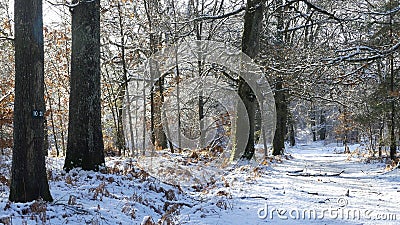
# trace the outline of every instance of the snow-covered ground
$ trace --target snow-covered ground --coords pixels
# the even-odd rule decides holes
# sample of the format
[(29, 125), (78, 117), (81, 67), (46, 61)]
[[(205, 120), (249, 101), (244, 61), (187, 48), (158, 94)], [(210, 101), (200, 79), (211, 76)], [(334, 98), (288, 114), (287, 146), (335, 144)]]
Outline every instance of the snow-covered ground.
[(62, 172), (63, 158), (48, 158), (47, 162), (51, 192), (55, 200), (52, 204), (38, 201), (24, 204), (8, 202), (9, 189), (7, 185), (11, 160), (9, 156), (0, 156), (0, 223), (9, 224), (142, 224), (236, 224), (240, 225), (275, 224), (400, 224), (400, 173), (399, 169), (387, 170), (385, 162), (367, 161), (362, 155), (362, 148), (357, 145), (351, 146), (352, 155), (342, 154), (343, 148), (317, 142), (307, 145), (300, 145), (289, 149), (286, 156), (269, 160), (261, 164), (243, 164), (237, 165), (209, 182), (201, 185), (172, 185), (166, 184), (136, 166), (136, 161), (131, 159), (107, 158), (107, 173), (98, 173), (75, 170), (68, 173)]

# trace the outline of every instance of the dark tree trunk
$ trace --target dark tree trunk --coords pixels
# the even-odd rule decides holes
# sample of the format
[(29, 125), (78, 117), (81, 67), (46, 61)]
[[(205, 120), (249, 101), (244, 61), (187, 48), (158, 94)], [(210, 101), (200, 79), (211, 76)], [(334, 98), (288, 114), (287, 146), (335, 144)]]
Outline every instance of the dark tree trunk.
[(319, 139), (321, 140), (325, 140), (326, 138), (326, 120), (325, 111), (321, 111), (320, 120), (319, 119), (320, 128), (318, 132), (319, 132)]
[(282, 155), (284, 152), (285, 147), (284, 142), (286, 133), (287, 115), (288, 113), (286, 100), (285, 91), (283, 87), (283, 80), (282, 78), (278, 78), (276, 83), (275, 86), (276, 90), (275, 91), (275, 102), (276, 108), (277, 122), (276, 129), (273, 141), (273, 155)]
[(296, 143), (295, 138), (295, 132), (294, 125), (292, 122), (289, 126), (289, 138), (290, 146), (293, 146), (291, 147), (295, 146)]
[(151, 124), (151, 140), (155, 148), (159, 150), (167, 148), (167, 138), (163, 128), (162, 119), (162, 107), (164, 100), (163, 92), (164, 80), (160, 75), (159, 66), (157, 62), (152, 61), (150, 64), (151, 76), (154, 83), (152, 83), (153, 87), (150, 95), (151, 107), (150, 126)]
[(155, 86), (152, 93), (151, 94), (151, 101), (152, 99), (151, 108), (151, 118), (152, 138), (152, 142), (154, 145), (156, 149), (165, 149), (168, 147), (167, 142), (167, 138), (163, 128), (162, 119), (162, 107), (164, 100), (163, 92), (164, 84), (163, 85), (165, 79), (161, 78), (156, 81)]
[(45, 159), (43, 148), (44, 144), (44, 113), (45, 109), (44, 92), (44, 60), (43, 39), (42, 0), (15, 0), (14, 10), (15, 32), (15, 90), (14, 113), (14, 141), (10, 193), (9, 200), (16, 202), (26, 202), (35, 200), (41, 198), (46, 201), (52, 201), (46, 174)]
[[(285, 139), (287, 127), (288, 103), (286, 99), (286, 92), (283, 87), (284, 85), (284, 78), (278, 74), (278, 76), (275, 80), (275, 89), (274, 98), (275, 100), (277, 120), (276, 129), (273, 140), (273, 155), (280, 155), (284, 153), (285, 145)], [(278, 0), (275, 2), (278, 9), (276, 10), (277, 30), (278, 30), (276, 36), (278, 42), (276, 46), (277, 50), (279, 51), (277, 55), (278, 56), (276, 60), (283, 62), (285, 57), (284, 45), (288, 37), (285, 38), (283, 31), (285, 25), (284, 22), (284, 11), (282, 7), (284, 1)]]
[[(118, 149), (119, 155), (121, 155), (125, 156), (126, 151), (125, 153), (126, 147), (125, 138), (123, 126), (123, 106), (122, 104), (125, 98), (125, 94), (130, 92), (125, 91), (127, 90), (128, 83), (126, 59), (125, 36), (124, 32), (123, 17), (122, 13), (121, 4), (122, 3), (118, 2), (118, 14), (121, 48), (120, 46), (121, 52), (121, 60), (123, 71), (123, 82), (122, 86), (121, 91), (118, 95), (119, 103), (122, 105), (118, 106), (117, 127), (117, 131), (116, 135), (117, 137), (117, 141), (116, 145)], [(132, 113), (130, 111), (130, 103), (128, 103), (128, 113)], [(132, 137), (132, 141), (133, 139), (133, 135)], [(132, 129), (132, 127), (129, 128)]]
[(343, 142), (344, 148), (344, 153), (349, 154), (350, 152), (349, 146), (348, 145), (349, 135), (348, 130), (349, 132), (349, 126), (347, 118), (348, 114), (347, 112), (347, 108), (345, 106), (343, 110), (344, 117), (343, 121), (344, 125), (344, 138)]
[(313, 142), (317, 141), (317, 137), (316, 122), (316, 111), (314, 107), (314, 105), (311, 101), (311, 126), (312, 138)]
[(122, 91), (118, 94), (117, 113), (117, 120), (116, 139), (116, 146), (118, 150), (118, 154), (121, 156), (125, 156), (126, 152), (126, 147), (124, 131), (123, 126), (123, 106), (122, 104), (124, 100), (125, 96), (127, 83), (124, 80), (124, 84), (121, 85), (125, 86), (120, 90)]
[[(151, 115), (150, 119), (151, 131), (151, 140), (153, 144), (156, 149), (165, 149), (168, 147), (167, 142), (167, 138), (163, 128), (162, 119), (162, 107), (164, 100), (163, 92), (164, 86), (164, 79), (160, 75), (159, 69), (157, 63), (150, 64), (152, 72), (152, 76), (157, 75), (153, 79), (153, 85), (150, 98), (151, 102)], [(152, 54), (155, 54), (159, 49), (161, 45), (161, 35), (153, 31), (154, 22), (158, 20), (153, 16), (157, 15), (157, 11), (159, 7), (159, 1), (155, 0), (144, 1), (144, 4), (149, 25), (150, 39), (150, 49)]]
[[(203, 93), (201, 92), (198, 97), (198, 109), (199, 125), (200, 133), (199, 144), (200, 148), (203, 148), (205, 145), (206, 140), (205, 133), (206, 133), (205, 130), (204, 120), (203, 120), (205, 115), (204, 114), (204, 107), (205, 103)], [(201, 77), (201, 68), (201, 63), (199, 63), (199, 74)]]
[[(256, 110), (258, 106), (255, 95), (249, 85), (245, 81), (244, 79), (240, 78), (239, 81), (238, 94), (243, 102), (249, 119), (249, 128), (248, 136), (242, 138), (239, 131), (243, 130), (244, 125), (244, 119), (238, 118), (237, 122), (235, 148), (238, 149), (244, 149), (244, 153), (242, 157), (250, 160), (254, 154), (255, 134)], [(260, 49), (260, 35), (262, 27), (263, 11), (263, 0), (247, 0), (247, 9), (244, 18), (244, 28), (242, 40), (242, 52), (249, 56), (250, 58), (255, 59), (259, 53)], [(245, 148), (243, 143), (246, 143), (246, 138), (248, 139)]]
[(85, 170), (98, 170), (100, 166), (104, 165), (104, 147), (101, 123), (101, 110), (100, 69), (100, 0), (80, 2), (72, 11), (72, 50), (71, 73), (71, 85), (69, 111), (69, 117), (68, 140), (66, 158), (64, 168), (68, 171), (73, 168), (80, 167)]
[(291, 112), (288, 117), (289, 117), (288, 121), (289, 133), (289, 140), (290, 146), (294, 147), (296, 143), (295, 138), (295, 125), (294, 127), (295, 122), (291, 114)]
[(384, 146), (383, 134), (384, 126), (384, 120), (382, 120), (379, 128), (379, 134), (378, 149), (378, 155), (380, 159), (382, 156), (382, 149)]
[[(392, 160), (396, 159), (397, 149), (396, 139), (395, 134), (396, 125), (395, 121), (396, 115), (396, 110), (394, 97), (392, 97), (390, 104), (390, 157)], [(390, 75), (391, 73), (390, 80), (390, 89), (391, 93), (394, 93), (395, 89), (394, 88), (394, 58), (392, 55), (390, 58), (390, 66), (391, 70)]]
[[(391, 110), (390, 115), (390, 157), (392, 160), (396, 159), (397, 151), (397, 146), (395, 134), (396, 124), (395, 120), (396, 116), (396, 111), (395, 100), (394, 96), (392, 96), (390, 102), (390, 106)], [(395, 59), (393, 54), (391, 54), (389, 58), (390, 66), (390, 95), (393, 95), (395, 91), (395, 78), (394, 59)], [(389, 31), (390, 39), (392, 46), (395, 42), (395, 33), (393, 25), (394, 25), (393, 15), (391, 14), (390, 13), (389, 20), (390, 18), (389, 24), (390, 22)], [(394, 1), (390, 0), (389, 5), (394, 8)]]

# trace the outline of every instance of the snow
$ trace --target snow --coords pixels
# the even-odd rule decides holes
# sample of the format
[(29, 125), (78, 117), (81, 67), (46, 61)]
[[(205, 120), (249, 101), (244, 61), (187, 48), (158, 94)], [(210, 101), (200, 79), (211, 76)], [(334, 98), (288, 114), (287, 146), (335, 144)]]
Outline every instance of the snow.
[[(241, 163), (229, 169), (213, 181), (203, 185), (201, 191), (188, 185), (173, 185), (162, 183), (157, 177), (139, 169), (136, 160), (127, 158), (107, 158), (107, 171), (102, 173), (74, 169), (67, 174), (62, 170), (63, 158), (47, 158), (51, 192), (55, 200), (52, 204), (39, 201), (27, 203), (8, 203), (9, 188), (2, 177), (9, 178), (11, 160), (8, 154), (0, 157), (0, 210), (0, 223), (9, 224), (182, 224), (252, 224), (374, 224), (400, 224), (400, 205), (397, 200), (400, 195), (400, 170), (386, 170), (386, 163), (378, 160), (366, 160), (365, 150), (359, 145), (351, 145), (352, 154), (343, 154), (343, 147), (316, 142), (289, 148), (285, 156), (272, 158), (260, 164), (252, 163)], [(173, 157), (167, 157), (165, 161), (171, 161)]]

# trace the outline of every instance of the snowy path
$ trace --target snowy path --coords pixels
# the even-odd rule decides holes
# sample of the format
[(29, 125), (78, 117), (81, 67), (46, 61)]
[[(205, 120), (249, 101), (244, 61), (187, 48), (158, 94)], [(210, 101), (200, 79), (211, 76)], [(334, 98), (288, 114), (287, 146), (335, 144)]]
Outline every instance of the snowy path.
[[(281, 163), (275, 163), (266, 169), (259, 171), (241, 168), (238, 173), (226, 176), (230, 182), (230, 187), (221, 187), (211, 191), (208, 195), (212, 200), (199, 205), (193, 209), (182, 210), (181, 222), (189, 224), (274, 224), (400, 224), (400, 171), (396, 170), (388, 173), (384, 173), (384, 163), (364, 163), (354, 158), (349, 160), (347, 154), (337, 154), (334, 147), (326, 147), (318, 143), (313, 145), (300, 146), (289, 150), (293, 158), (289, 160), (285, 160)], [(228, 196), (221, 195), (227, 192)], [(227, 210), (218, 209), (227, 207)]]
[[(385, 163), (363, 163), (360, 157), (350, 157), (345, 154), (337, 154), (343, 149), (332, 146), (325, 146), (320, 143), (314, 143), (310, 145), (297, 146), (288, 150), (291, 157), (263, 165), (246, 165), (238, 166), (224, 176), (197, 192), (192, 187), (180, 188), (162, 183), (136, 167), (133, 158), (107, 158), (108, 173), (90, 172), (77, 170), (66, 173), (62, 171), (63, 158), (48, 158), (47, 167), (49, 171), (51, 193), (56, 201), (52, 203), (40, 203), (43, 208), (33, 207), (35, 203), (8, 203), (9, 189), (6, 182), (10, 175), (11, 157), (0, 156), (0, 173), (3, 177), (0, 181), (0, 224), (39, 224), (41, 218), (47, 218), (42, 224), (141, 224), (144, 218), (150, 216), (154, 222), (169, 218), (176, 224), (205, 225), (245, 225), (272, 224), (276, 225), (297, 224), (340, 224), (357, 225), (400, 224), (400, 169), (384, 173)], [(204, 174), (204, 164), (192, 164)], [(168, 164), (174, 157), (168, 156), (160, 159)], [(154, 168), (162, 169), (160, 164)], [(352, 146), (353, 151), (358, 146)], [(175, 181), (181, 181), (176, 176)], [(214, 169), (209, 165), (208, 170)], [(180, 207), (168, 207), (172, 205)]]

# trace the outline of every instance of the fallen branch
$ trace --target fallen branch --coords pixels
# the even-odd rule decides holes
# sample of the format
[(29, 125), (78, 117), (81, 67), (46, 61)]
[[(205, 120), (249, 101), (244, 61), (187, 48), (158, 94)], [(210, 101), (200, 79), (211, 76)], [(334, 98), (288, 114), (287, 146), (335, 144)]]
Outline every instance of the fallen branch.
[(295, 174), (300, 173), (304, 171), (305, 170), (301, 169), (299, 170), (289, 171), (285, 171), (290, 174)]
[(172, 205), (185, 206), (191, 208), (195, 205), (188, 204), (190, 203), (180, 202), (171, 201), (167, 201), (166, 200), (165, 205), (169, 206)]
[(319, 195), (318, 192), (312, 192), (304, 191), (300, 191), (311, 195)]
[(13, 93), (13, 90), (10, 91), (0, 98), (0, 103), (3, 101)]
[(243, 196), (239, 198), (242, 199), (261, 199), (268, 200), (268, 198), (267, 197), (259, 196)]
[(340, 176), (344, 171), (343, 169), (341, 172), (337, 173), (330, 174), (326, 173), (323, 174), (319, 173), (314, 174), (310, 173), (287, 173), (288, 176), (295, 176), (312, 177), (331, 177)]
[(55, 205), (64, 206), (64, 207), (69, 209), (73, 211), (77, 214), (86, 215), (93, 215), (92, 213), (87, 210), (80, 208), (79, 207), (66, 204), (62, 203), (54, 203), (50, 205)]

